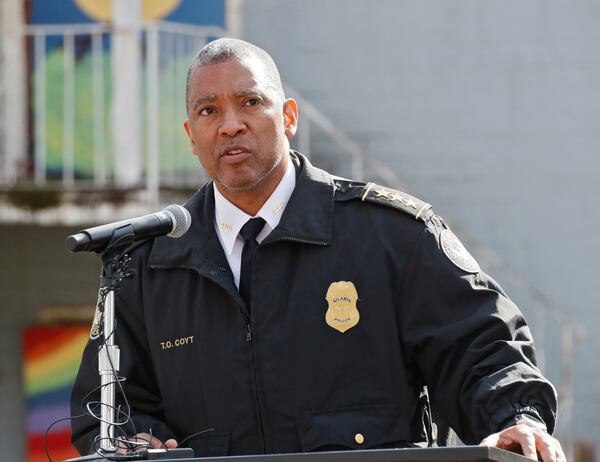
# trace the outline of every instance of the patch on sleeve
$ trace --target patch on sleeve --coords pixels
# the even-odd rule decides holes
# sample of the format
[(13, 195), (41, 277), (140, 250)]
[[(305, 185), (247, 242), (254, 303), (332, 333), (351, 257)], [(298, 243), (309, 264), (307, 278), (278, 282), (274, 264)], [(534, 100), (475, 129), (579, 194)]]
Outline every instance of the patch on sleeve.
[(480, 272), (480, 268), (477, 262), (471, 254), (466, 249), (456, 235), (450, 229), (444, 229), (441, 234), (441, 246), (444, 253), (452, 263), (460, 269), (468, 273), (476, 273)]

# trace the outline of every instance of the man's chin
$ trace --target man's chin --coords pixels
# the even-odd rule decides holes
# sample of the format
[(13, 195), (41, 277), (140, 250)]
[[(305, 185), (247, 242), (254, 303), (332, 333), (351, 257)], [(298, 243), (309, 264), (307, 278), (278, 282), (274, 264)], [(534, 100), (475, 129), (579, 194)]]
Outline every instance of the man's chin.
[[(280, 175), (274, 173), (278, 166), (281, 165), (281, 158), (279, 161), (274, 163), (269, 169), (258, 174), (254, 171), (248, 175), (244, 175), (239, 172), (233, 175), (224, 175), (224, 177), (214, 180), (219, 186), (233, 193), (240, 192), (247, 192), (260, 189), (266, 187), (274, 180), (278, 183), (283, 175), (282, 171)], [(278, 178), (274, 178), (275, 174)]]
[(234, 180), (230, 181), (225, 180), (223, 181), (216, 181), (220, 188), (221, 189), (225, 189), (232, 192), (241, 192), (250, 191), (256, 188), (260, 182), (260, 180), (253, 179), (255, 180), (241, 181), (238, 177)]
[(238, 178), (234, 179), (236, 180), (230, 181), (219, 181), (217, 182), (220, 187), (232, 192), (236, 192), (249, 191), (255, 188), (259, 182), (255, 181), (242, 181)]
[(259, 176), (253, 175), (249, 177), (244, 177), (240, 175), (237, 175), (232, 178), (225, 178), (220, 181), (216, 180), (220, 186), (232, 192), (246, 192), (259, 189), (266, 184), (273, 171), (273, 168)]

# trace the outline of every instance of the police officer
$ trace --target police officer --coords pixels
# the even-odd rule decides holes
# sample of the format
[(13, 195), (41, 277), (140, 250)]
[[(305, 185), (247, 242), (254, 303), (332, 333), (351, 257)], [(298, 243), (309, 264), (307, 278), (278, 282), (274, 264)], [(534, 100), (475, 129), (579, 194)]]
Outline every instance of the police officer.
[[(176, 447), (185, 437), (198, 455), (215, 455), (407, 446), (432, 443), (430, 413), (422, 392), (427, 385), (433, 404), (465, 442), (521, 450), (525, 456), (550, 462), (566, 460), (558, 441), (550, 435), (555, 423), (556, 392), (536, 367), (530, 332), (517, 308), (485, 273), (429, 205), (398, 190), (331, 177), (288, 148), (298, 124), (298, 103), (284, 96), (278, 71), (268, 53), (242, 40), (221, 39), (204, 46), (190, 67), (186, 87), (188, 117), (184, 125), (193, 151), (212, 180), (185, 204), (194, 218), (191, 230), (181, 239), (158, 238), (131, 251), (136, 278), (125, 281), (117, 297), (117, 342), (123, 350), (121, 372), (128, 380), (122, 384), (131, 405), (131, 438), (136, 434), (154, 447)], [(90, 340), (73, 391), (72, 412), (80, 415), (82, 398), (98, 384), (93, 364), (100, 340)], [(82, 453), (92, 450), (99, 423), (90, 418), (73, 421), (73, 441)]]

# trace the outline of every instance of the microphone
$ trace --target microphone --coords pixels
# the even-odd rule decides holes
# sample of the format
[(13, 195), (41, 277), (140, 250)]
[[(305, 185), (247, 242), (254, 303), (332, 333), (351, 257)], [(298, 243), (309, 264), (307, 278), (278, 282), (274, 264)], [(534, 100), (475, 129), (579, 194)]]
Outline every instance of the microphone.
[(73, 253), (82, 251), (95, 252), (103, 252), (112, 240), (115, 231), (129, 227), (129, 234), (133, 236), (133, 241), (166, 235), (173, 238), (179, 238), (187, 232), (191, 224), (191, 216), (187, 209), (180, 205), (172, 204), (161, 211), (132, 219), (120, 221), (82, 230), (78, 233), (67, 237), (65, 243), (66, 249)]

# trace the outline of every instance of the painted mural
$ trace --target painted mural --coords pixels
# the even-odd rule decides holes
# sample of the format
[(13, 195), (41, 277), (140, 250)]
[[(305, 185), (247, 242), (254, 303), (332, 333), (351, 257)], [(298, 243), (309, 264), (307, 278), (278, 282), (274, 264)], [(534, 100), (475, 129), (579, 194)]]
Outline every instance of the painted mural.
[[(53, 422), (70, 416), (69, 402), (72, 385), (78, 370), (83, 350), (89, 336), (89, 325), (74, 325), (61, 327), (33, 326), (25, 330), (23, 337), (24, 371), (24, 390), (26, 401), (27, 462), (48, 462), (44, 446), (44, 434)], [(79, 455), (70, 443), (70, 420), (62, 420), (52, 427), (46, 437), (47, 447), (52, 460), (63, 460)]]
[[(68, 56), (65, 43), (69, 25), (89, 25), (105, 22), (110, 18), (110, 0), (31, 0), (28, 21), (31, 25), (43, 26), (65, 25), (64, 29), (44, 34), (44, 53), (35, 55), (35, 36), (31, 35), (28, 42), (30, 73), (31, 158), (34, 163), (35, 150), (44, 152), (47, 179), (61, 179), (67, 143), (72, 144), (75, 179), (92, 179), (100, 167), (110, 179), (114, 163), (111, 152), (111, 80), (110, 35), (105, 33), (101, 38), (101, 57), (94, 59), (92, 37), (89, 32), (77, 33), (74, 37), (73, 87), (66, 85)], [(178, 174), (198, 165), (189, 152), (181, 123), (185, 119), (184, 100), (184, 79), (190, 57), (201, 43), (193, 34), (163, 31), (159, 35), (159, 100), (160, 166), (162, 175)], [(185, 26), (211, 26), (224, 27), (224, 0), (143, 0), (142, 11), (145, 20), (158, 20)], [(65, 91), (73, 94), (73, 138), (68, 137), (69, 130), (65, 131), (66, 104)], [(142, 104), (147, 105), (146, 69), (146, 46), (143, 45), (140, 90)], [(142, 129), (142, 143), (146, 143), (147, 109), (145, 105), (139, 118)], [(142, 45), (145, 44), (146, 33), (142, 32)], [(210, 40), (209, 36), (202, 41)]]

